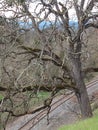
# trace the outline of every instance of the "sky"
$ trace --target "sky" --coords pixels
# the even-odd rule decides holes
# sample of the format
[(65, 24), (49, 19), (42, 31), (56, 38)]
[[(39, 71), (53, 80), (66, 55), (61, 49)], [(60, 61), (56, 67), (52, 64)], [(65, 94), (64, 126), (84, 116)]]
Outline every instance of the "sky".
[[(3, 7), (3, 2), (6, 0), (0, 0), (0, 11), (1, 15), (5, 15), (6, 17), (10, 17), (14, 15), (14, 11), (17, 9), (14, 7), (13, 8), (11, 7), (10, 6), (9, 11), (3, 11), (1, 7), (2, 5)], [(71, 8), (70, 8), (68, 12), (69, 12), (70, 21), (71, 20), (75, 20), (73, 21), (77, 20), (75, 13), (76, 15), (76, 13), (73, 7)], [(33, 3), (29, 5), (29, 8), (30, 12), (33, 12), (31, 13), (37, 17), (34, 13), (35, 8), (38, 3), (39, 2), (33, 2)], [(49, 20), (54, 21), (55, 19), (55, 17), (52, 13), (49, 17)], [(36, 10), (36, 12), (39, 12), (42, 6), (39, 4)], [(58, 2), (66, 3), (64, 2), (69, 1), (69, 0), (68, 0), (58, 0)], [(84, 10), (87, 4), (88, 4), (90, 0), (85, 0), (85, 3)], [(17, 11), (21, 10), (21, 6), (19, 7), (18, 5)], [(70, 4), (68, 2), (67, 6), (69, 9)], [(41, 15), (40, 16), (42, 19), (44, 15), (44, 13)], [(98, 12), (98, 9), (93, 9), (93, 12), (97, 10)], [(6, 10), (6, 6), (5, 9), (3, 10)], [(80, 1), (82, 0), (77, 0)], [(71, 1), (73, 0), (70, 0)]]

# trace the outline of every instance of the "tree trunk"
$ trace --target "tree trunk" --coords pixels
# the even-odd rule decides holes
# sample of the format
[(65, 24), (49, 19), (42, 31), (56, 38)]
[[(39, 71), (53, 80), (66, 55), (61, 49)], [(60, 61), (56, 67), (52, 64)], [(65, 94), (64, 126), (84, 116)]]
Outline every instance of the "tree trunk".
[(87, 118), (92, 116), (92, 112), (90, 104), (88, 95), (86, 87), (84, 81), (82, 74), (81, 67), (81, 62), (79, 57), (74, 57), (71, 53), (70, 62), (71, 60), (72, 71), (71, 71), (73, 79), (76, 85), (77, 91), (76, 93), (75, 91), (76, 97), (77, 95), (78, 102), (80, 106), (81, 114), (83, 118)]
[(76, 85), (78, 89), (78, 92), (76, 92), (76, 97), (77, 95), (78, 102), (80, 106), (81, 114), (83, 118), (93, 117), (92, 116), (92, 112), (90, 104), (88, 95), (86, 87), (82, 78), (80, 74), (80, 78), (79, 76), (77, 82), (76, 80)]

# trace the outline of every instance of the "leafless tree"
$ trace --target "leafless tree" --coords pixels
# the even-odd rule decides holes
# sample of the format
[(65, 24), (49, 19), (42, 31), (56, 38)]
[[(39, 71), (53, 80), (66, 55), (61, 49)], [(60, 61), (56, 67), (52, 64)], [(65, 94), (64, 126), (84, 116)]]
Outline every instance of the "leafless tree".
[[(80, 105), (81, 113), (83, 118), (91, 117), (92, 113), (86, 88), (84, 81), (83, 73), (85, 72), (92, 71), (98, 71), (98, 68), (84, 68), (82, 65), (82, 57), (84, 54), (83, 48), (85, 48), (87, 44), (85, 40), (86, 35), (86, 30), (87, 30), (92, 27), (94, 28), (98, 28), (98, 16), (97, 12), (98, 12), (97, 8), (98, 2), (97, 0), (88, 0), (88, 2), (85, 1), (87, 0), (67, 0), (63, 2), (59, 2), (58, 0), (36, 0), (38, 1), (30, 0), (21, 0), (17, 2), (16, 0), (6, 0), (6, 2), (2, 0), (0, 11), (5, 13), (10, 11), (14, 14), (10, 17), (13, 19), (17, 18), (20, 21), (24, 21), (25, 25), (26, 23), (26, 28), (22, 27), (18, 28), (24, 32), (25, 32), (31, 29), (33, 31), (32, 35), (36, 37), (32, 45), (38, 43), (39, 45), (35, 47), (30, 47), (27, 45), (22, 45), (18, 48), (23, 50), (21, 51), (23, 52), (17, 52), (17, 55), (24, 55), (28, 56), (27, 60), (29, 61), (28, 64), (31, 65), (34, 60), (38, 61), (41, 64), (53, 63), (56, 66), (60, 68), (63, 74), (60, 76), (56, 75), (51, 78), (53, 83), (50, 87), (45, 84), (41, 86), (40, 87), (36, 85), (36, 89), (41, 88), (45, 90), (45, 88), (51, 91), (53, 90), (62, 89), (66, 88), (74, 90), (76, 96)], [(19, 79), (24, 72), (22, 72), (19, 76), (14, 82), (16, 86)], [(23, 89), (22, 88), (21, 92), (27, 90), (27, 89), (32, 90), (31, 86), (28, 87)], [(74, 25), (70, 25), (70, 20), (76, 21), (76, 26), (74, 21)], [(58, 86), (58, 84), (54, 85), (55, 80), (60, 82)], [(62, 47), (61, 52), (58, 47)], [(46, 76), (42, 75), (40, 76), (43, 78)], [(11, 110), (12, 115), (16, 115), (12, 112)], [(41, 26), (43, 22), (44, 24), (45, 25)], [(48, 86), (43, 88), (42, 86)], [(71, 12), (73, 11), (74, 13)], [(28, 65), (27, 68), (28, 70)], [(45, 81), (44, 79), (43, 82)]]
[[(84, 31), (90, 27), (92, 27), (97, 28), (98, 26), (97, 19), (98, 15), (92, 11), (95, 6), (95, 4), (97, 1), (90, 0), (87, 4), (85, 8), (85, 2), (84, 0), (79, 2), (79, 1), (74, 0), (72, 1), (67, 1), (64, 3), (58, 2), (57, 0), (53, 1), (47, 1), (41, 0), (39, 4), (43, 5), (39, 12), (39, 14), (32, 15), (32, 14), (28, 9), (28, 8), (25, 3), (26, 2), (22, 3), (22, 8), (23, 6), (24, 11), (28, 16), (31, 20), (33, 24), (34, 28), (37, 33), (39, 37), (41, 42), (44, 44), (44, 48), (40, 50), (40, 49), (30, 51), (34, 53), (34, 55), (37, 54), (37, 57), (41, 58), (43, 60), (50, 60), (60, 66), (66, 71), (69, 72), (70, 77), (72, 78), (75, 85), (75, 87), (74, 89), (80, 105), (81, 111), (83, 117), (88, 117), (92, 116), (92, 114), (88, 97), (82, 74), (82, 65), (81, 60), (82, 50), (82, 46), (86, 44), (84, 43), (83, 39), (83, 35)], [(55, 18), (55, 23), (57, 19), (60, 23), (63, 28), (63, 32), (64, 38), (66, 38), (67, 39), (65, 43), (65, 45), (67, 42), (68, 46), (66, 45), (67, 49), (66, 48), (67, 53), (67, 57), (69, 62), (68, 64), (69, 66), (63, 64), (61, 59), (57, 56), (54, 54), (49, 45), (49, 39), (47, 40), (45, 36), (39, 27), (39, 23), (49, 17), (50, 14), (53, 14)], [(76, 18), (78, 22), (78, 25), (77, 30), (72, 29), (69, 24), (70, 19), (69, 12), (71, 8), (74, 8), (76, 14), (75, 15)], [(40, 13), (40, 16), (43, 11), (44, 13), (44, 17), (41, 21), (39, 20), (37, 21), (35, 17), (36, 16), (39, 16)], [(44, 58), (45, 55), (49, 55), (48, 56), (52, 55), (52, 59), (50, 59)], [(38, 5), (37, 3), (36, 10)], [(23, 49), (26, 50), (26, 48)]]

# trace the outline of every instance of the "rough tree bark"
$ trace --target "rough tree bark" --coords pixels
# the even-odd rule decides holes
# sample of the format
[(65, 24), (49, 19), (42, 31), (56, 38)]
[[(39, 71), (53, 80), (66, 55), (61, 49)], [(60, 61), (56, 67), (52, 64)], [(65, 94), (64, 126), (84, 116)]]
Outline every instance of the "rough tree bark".
[(88, 95), (87, 91), (83, 78), (81, 68), (81, 64), (79, 59), (78, 58), (74, 58), (71, 57), (70, 61), (71, 59), (72, 69), (72, 75), (76, 85), (77, 90), (76, 88), (75, 94), (77, 98), (79, 105), (80, 105), (81, 115), (83, 118), (87, 118), (92, 116), (93, 115), (92, 112), (90, 104)]
[(76, 46), (75, 43), (69, 41), (69, 54), (68, 54), (69, 56), (70, 66), (71, 64), (70, 69), (71, 67), (70, 72), (72, 77), (75, 83), (77, 89), (75, 90), (75, 94), (77, 98), (78, 102), (80, 106), (81, 114), (82, 118), (87, 118), (92, 116), (93, 115), (92, 112), (90, 104), (88, 95), (85, 83), (84, 82), (83, 72), (82, 70), (81, 55), (81, 51), (82, 47), (81, 38), (80, 40), (81, 35), (79, 35), (78, 39), (74, 42), (76, 42)]

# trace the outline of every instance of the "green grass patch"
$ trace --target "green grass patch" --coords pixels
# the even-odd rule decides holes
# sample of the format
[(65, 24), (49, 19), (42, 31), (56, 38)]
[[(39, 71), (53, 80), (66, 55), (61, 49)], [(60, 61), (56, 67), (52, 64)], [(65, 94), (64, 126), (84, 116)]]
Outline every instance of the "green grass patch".
[(83, 120), (79, 122), (74, 123), (76, 124), (62, 126), (62, 127), (57, 130), (98, 130), (98, 109), (94, 111), (94, 116), (91, 118)]
[(1, 101), (4, 97), (1, 93), (0, 95), (0, 99)]
[(38, 97), (44, 99), (45, 99), (51, 95), (49, 94), (51, 93), (42, 91), (38, 93)]
[(48, 96), (49, 98), (51, 93), (49, 92), (40, 91), (40, 93), (39, 91), (37, 95), (35, 95), (35, 98), (31, 98), (29, 102), (30, 107), (31, 109), (34, 108), (34, 109), (39, 106), (42, 105), (43, 105), (44, 100), (48, 98)]

